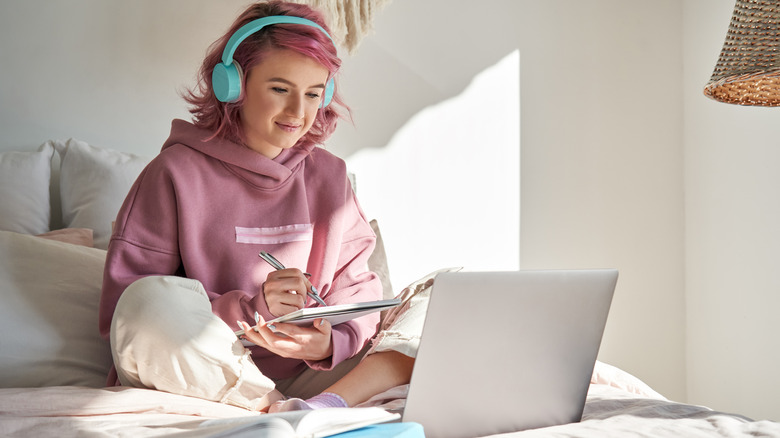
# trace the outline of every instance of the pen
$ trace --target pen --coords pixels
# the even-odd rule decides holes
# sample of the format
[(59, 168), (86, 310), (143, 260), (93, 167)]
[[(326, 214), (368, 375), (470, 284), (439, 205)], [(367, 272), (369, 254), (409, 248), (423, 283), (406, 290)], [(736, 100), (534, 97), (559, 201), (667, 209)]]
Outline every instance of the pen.
[[(281, 270), (286, 268), (279, 261), (268, 252), (262, 251), (259, 256), (277, 270)], [(318, 294), (317, 289), (312, 285), (310, 291), (307, 291), (307, 295), (313, 299), (314, 301), (323, 306), (327, 305)]]

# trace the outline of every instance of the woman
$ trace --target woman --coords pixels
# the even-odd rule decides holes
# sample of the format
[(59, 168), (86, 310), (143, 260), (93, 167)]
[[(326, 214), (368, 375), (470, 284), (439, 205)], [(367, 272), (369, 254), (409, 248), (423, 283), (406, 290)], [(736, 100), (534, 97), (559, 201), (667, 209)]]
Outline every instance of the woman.
[[(331, 327), (327, 320), (316, 320), (311, 328), (282, 324), (267, 326), (265, 321), (314, 304), (307, 292), (318, 292), (327, 305), (382, 299), (381, 285), (376, 275), (365, 269), (376, 240), (350, 186), (343, 161), (319, 147), (335, 129), (341, 103), (332, 78), (341, 64), (321, 15), (303, 5), (272, 1), (253, 5), (237, 18), (230, 31), (213, 45), (201, 68), (198, 87), (185, 97), (192, 106), (193, 123), (176, 119), (161, 152), (137, 178), (118, 215), (107, 256), (100, 310), (100, 333), (111, 341), (115, 370), (109, 381), (223, 402), (249, 409), (264, 409), (277, 400), (301, 395), (294, 383), (316, 370), (331, 370), (360, 352), (377, 331), (378, 313)], [(382, 390), (408, 381), (412, 359), (396, 351), (375, 353), (325, 393), (284, 409), (353, 405)], [(260, 251), (270, 252), (288, 268), (277, 271), (257, 257)], [(241, 327), (252, 345), (247, 349), (232, 331)], [(249, 320), (258, 321), (258, 331), (249, 330)], [(369, 373), (374, 377), (365, 385), (357, 384)]]

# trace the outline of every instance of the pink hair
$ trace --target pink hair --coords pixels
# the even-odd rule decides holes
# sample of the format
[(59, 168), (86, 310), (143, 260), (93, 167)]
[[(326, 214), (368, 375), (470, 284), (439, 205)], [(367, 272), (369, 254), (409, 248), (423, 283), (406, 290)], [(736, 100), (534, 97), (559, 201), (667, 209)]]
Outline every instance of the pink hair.
[[(220, 63), (223, 52), (229, 38), (242, 26), (257, 19), (268, 16), (285, 15), (300, 17), (313, 21), (328, 30), (321, 14), (305, 5), (272, 0), (252, 5), (239, 16), (226, 34), (211, 45), (198, 73), (198, 84), (196, 89), (187, 91), (183, 97), (191, 106), (190, 111), (193, 116), (193, 123), (200, 128), (212, 131), (215, 137), (222, 137), (238, 143), (244, 143), (245, 139), (241, 127), (240, 112), (244, 99), (243, 91), (237, 101), (232, 103), (221, 103), (214, 95), (211, 80), (212, 72), (216, 64)], [(328, 36), (318, 29), (307, 25), (291, 24), (275, 24), (266, 27), (245, 39), (238, 47), (232, 58), (241, 66), (244, 73), (242, 91), (246, 86), (246, 74), (266, 57), (272, 49), (289, 49), (315, 59), (329, 71), (329, 77), (334, 77), (341, 65), (335, 46)], [(343, 115), (334, 107), (334, 103), (349, 111), (336, 91), (331, 102), (327, 107), (319, 109), (312, 127), (299, 141), (297, 145), (323, 144), (336, 128), (337, 121)]]

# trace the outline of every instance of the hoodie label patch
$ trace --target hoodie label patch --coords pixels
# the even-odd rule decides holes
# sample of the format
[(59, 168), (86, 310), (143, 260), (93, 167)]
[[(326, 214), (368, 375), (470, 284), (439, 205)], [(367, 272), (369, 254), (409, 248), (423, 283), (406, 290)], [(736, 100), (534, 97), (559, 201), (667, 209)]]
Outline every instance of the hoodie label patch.
[(313, 238), (313, 224), (293, 224), (283, 226), (273, 227), (257, 228), (235, 227), (236, 233), (236, 243), (259, 244), (275, 244), (299, 241), (311, 241)]

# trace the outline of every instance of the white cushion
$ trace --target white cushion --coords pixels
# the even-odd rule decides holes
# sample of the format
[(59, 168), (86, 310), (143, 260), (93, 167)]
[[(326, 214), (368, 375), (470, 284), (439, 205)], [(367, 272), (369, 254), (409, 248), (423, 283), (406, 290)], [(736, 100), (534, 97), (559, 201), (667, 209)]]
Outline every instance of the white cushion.
[(370, 225), (376, 236), (376, 245), (368, 261), (368, 266), (369, 270), (375, 273), (380, 279), (383, 289), (383, 299), (391, 299), (395, 297), (390, 278), (388, 263), (386, 253), (382, 236), (379, 228), (378, 221), (374, 219), (370, 221)]
[(0, 230), (12, 231), (29, 234), (39, 234), (49, 231), (50, 215), (51, 211), (49, 187), (51, 176), (51, 160), (54, 149), (50, 143), (45, 143), (36, 151), (25, 152), (17, 151), (0, 152)]
[(131, 154), (91, 145), (75, 139), (70, 139), (65, 142), (58, 141), (53, 144), (61, 157), (60, 189), (63, 223), (65, 227), (93, 229), (94, 235), (94, 244), (96, 248), (106, 249), (111, 236), (112, 224), (131, 186), (150, 159)]
[(98, 331), (98, 312), (105, 256), (105, 251), (13, 232), (0, 231), (0, 297), (0, 364), (0, 387), (33, 387), (71, 385), (104, 387), (111, 364), (110, 344), (101, 338)]

